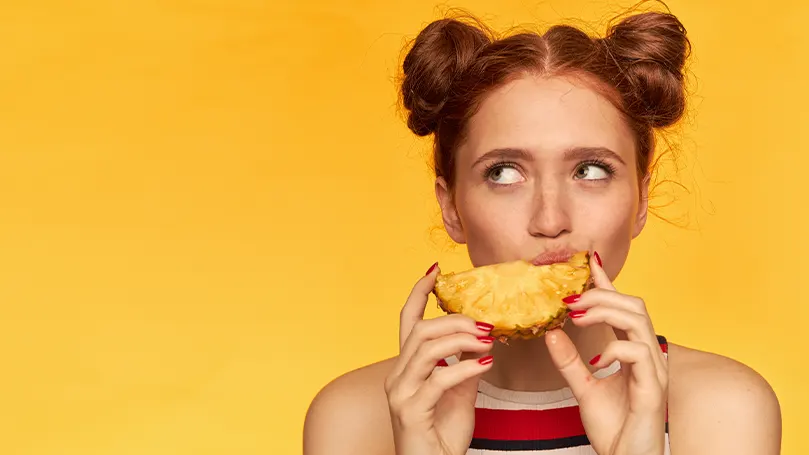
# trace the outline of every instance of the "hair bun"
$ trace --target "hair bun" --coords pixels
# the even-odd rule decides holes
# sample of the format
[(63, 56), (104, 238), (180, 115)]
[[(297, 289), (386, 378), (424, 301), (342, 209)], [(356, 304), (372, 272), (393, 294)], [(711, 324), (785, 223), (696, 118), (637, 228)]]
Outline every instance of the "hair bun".
[(630, 111), (644, 117), (655, 127), (665, 127), (676, 123), (685, 112), (684, 66), (690, 52), (690, 44), (683, 24), (672, 14), (653, 12), (647, 12), (628, 17), (610, 28), (605, 41), (609, 55), (617, 64), (619, 68), (614, 81), (627, 100), (627, 106)]
[(484, 28), (467, 24), (456, 19), (441, 19), (431, 23), (420, 32), (406, 56), (402, 65), (404, 78), (401, 85), (401, 93), (404, 107), (409, 111), (407, 125), (416, 135), (425, 136), (434, 132), (437, 128), (441, 111), (457, 77), (471, 65), (479, 51), (491, 41)]

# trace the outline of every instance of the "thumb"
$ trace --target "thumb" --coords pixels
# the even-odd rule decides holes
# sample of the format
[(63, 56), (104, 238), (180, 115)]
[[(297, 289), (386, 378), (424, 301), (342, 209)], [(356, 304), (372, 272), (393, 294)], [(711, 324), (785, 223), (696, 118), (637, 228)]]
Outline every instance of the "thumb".
[(400, 312), (400, 350), (403, 346), (417, 322), (423, 319), (428, 301), (429, 295), (435, 285), (437, 278), (440, 273), (440, 268), (436, 261), (427, 271), (425, 276), (421, 277), (413, 287), (405, 303)]
[(592, 375), (582, 360), (578, 351), (568, 335), (561, 329), (557, 328), (548, 332), (545, 336), (546, 342), (552, 362), (559, 371), (568, 384), (577, 400), (580, 400), (587, 390), (592, 384)]

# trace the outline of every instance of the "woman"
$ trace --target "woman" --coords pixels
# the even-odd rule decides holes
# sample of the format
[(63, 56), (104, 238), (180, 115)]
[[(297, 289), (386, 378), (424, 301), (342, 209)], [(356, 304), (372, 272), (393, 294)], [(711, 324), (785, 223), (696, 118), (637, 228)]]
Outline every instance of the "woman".
[(728, 358), (672, 344), (656, 334), (641, 298), (623, 294), (611, 284), (624, 265), (631, 242), (645, 226), (655, 130), (675, 124), (684, 113), (683, 67), (690, 47), (683, 26), (672, 14), (643, 13), (627, 17), (611, 28), (605, 38), (592, 38), (575, 28), (557, 25), (542, 35), (525, 33), (494, 40), (482, 25), (447, 19), (433, 22), (418, 35), (404, 62), (401, 91), (410, 129), (419, 136), (434, 134), (435, 189), (447, 231), (455, 242), (466, 244), (474, 266), (524, 259), (540, 265), (568, 259), (574, 251), (590, 250), (595, 288), (566, 300), (571, 311), (568, 323), (536, 340), (496, 344), (488, 334), (492, 326), (457, 315), (421, 320), (439, 268), (434, 264), (415, 285), (401, 312), (399, 356), (343, 375), (324, 388), (311, 405), (304, 428), (305, 455), (453, 455), (507, 452), (530, 453), (621, 455), (779, 454), (781, 428), (779, 403), (769, 385), (753, 370)]

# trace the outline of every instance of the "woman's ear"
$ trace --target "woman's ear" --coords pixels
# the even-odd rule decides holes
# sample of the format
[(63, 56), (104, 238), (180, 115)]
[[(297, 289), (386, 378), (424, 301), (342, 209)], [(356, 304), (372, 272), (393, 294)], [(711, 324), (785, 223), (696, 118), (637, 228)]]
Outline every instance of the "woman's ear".
[(466, 241), (461, 221), (455, 205), (453, 196), (444, 177), (437, 177), (435, 184), (435, 188), (436, 196), (442, 212), (442, 217), (445, 228), (452, 240), (463, 245)]
[(645, 226), (647, 219), (648, 213), (649, 188), (651, 175), (647, 173), (640, 185), (639, 197), (640, 197), (632, 238), (639, 236)]

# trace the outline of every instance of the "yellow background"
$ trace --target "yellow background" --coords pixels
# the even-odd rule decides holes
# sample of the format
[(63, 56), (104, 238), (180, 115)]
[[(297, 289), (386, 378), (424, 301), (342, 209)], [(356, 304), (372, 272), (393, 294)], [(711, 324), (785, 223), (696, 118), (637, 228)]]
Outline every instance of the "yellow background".
[[(326, 382), (343, 372), (397, 353), (397, 313), (412, 284), (435, 259), (448, 271), (468, 266), (463, 248), (452, 248), (441, 231), (426, 160), (427, 141), (412, 138), (397, 113), (394, 77), (403, 42), (443, 11), (432, 2), (200, 0), (196, 1), (6, 1), (0, 9), (0, 341), (0, 451), (4, 454), (300, 454), (302, 423), (309, 401)], [(682, 131), (680, 180), (690, 191), (661, 187), (661, 198), (676, 197), (666, 217), (689, 216), (684, 229), (654, 219), (636, 244), (618, 286), (647, 300), (657, 330), (674, 342), (731, 356), (753, 366), (771, 382), (783, 405), (785, 455), (809, 453), (805, 430), (809, 400), (807, 384), (807, 223), (803, 206), (809, 189), (806, 124), (809, 7), (802, 2), (702, 1), (671, 1), (670, 6), (686, 25), (695, 46), (692, 73), (694, 110)], [(451, 3), (491, 19), (496, 28), (575, 17), (597, 25), (621, 5), (596, 1), (471, 0)]]

